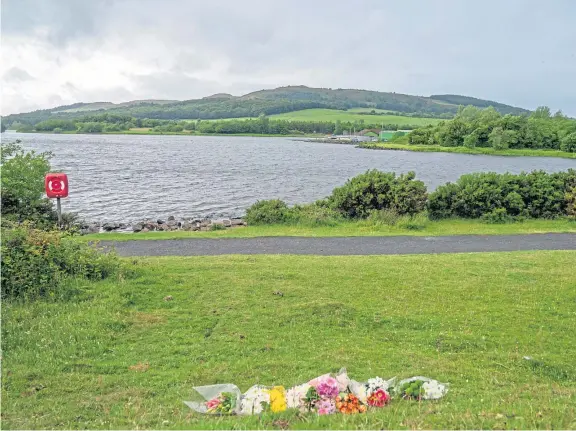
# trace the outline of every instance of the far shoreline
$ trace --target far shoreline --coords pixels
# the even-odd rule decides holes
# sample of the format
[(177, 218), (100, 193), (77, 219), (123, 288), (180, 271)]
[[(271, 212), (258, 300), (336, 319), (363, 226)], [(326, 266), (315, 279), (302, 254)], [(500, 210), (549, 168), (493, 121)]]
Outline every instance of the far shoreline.
[[(361, 143), (351, 142), (346, 145), (356, 145), (356, 148), (374, 150), (404, 151), (421, 152), (437, 152), (476, 155), (520, 157), (548, 157), (570, 159), (576, 159), (576, 153), (570, 153), (558, 150), (551, 150), (537, 149), (533, 150), (525, 149), (515, 149), (497, 150), (487, 147), (477, 147), (473, 148), (461, 147), (447, 147), (436, 145), (412, 145), (404, 143), (384, 142), (367, 142)], [(49, 132), (24, 131), (6, 130), (9, 133), (34, 134), (71, 135), (138, 135), (161, 136), (181, 136), (198, 137), (209, 136), (232, 137), (255, 137), (278, 138), (291, 138), (300, 140), (305, 142), (343, 144), (342, 142), (329, 142), (318, 138), (323, 138), (327, 135), (321, 134), (283, 135), (273, 134), (251, 134), (247, 133), (233, 134), (172, 132), (130, 131), (90, 133), (80, 133), (68, 131), (64, 131), (59, 133)], [(306, 138), (314, 138), (318, 140), (306, 140)]]

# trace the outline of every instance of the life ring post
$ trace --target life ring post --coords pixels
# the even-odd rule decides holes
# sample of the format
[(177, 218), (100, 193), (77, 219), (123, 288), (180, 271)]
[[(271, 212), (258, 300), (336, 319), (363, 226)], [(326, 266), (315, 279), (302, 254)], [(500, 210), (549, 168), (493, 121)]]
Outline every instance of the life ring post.
[(57, 199), (57, 207), (58, 225), (60, 229), (62, 226), (62, 222), (61, 203), (61, 199), (59, 196)]

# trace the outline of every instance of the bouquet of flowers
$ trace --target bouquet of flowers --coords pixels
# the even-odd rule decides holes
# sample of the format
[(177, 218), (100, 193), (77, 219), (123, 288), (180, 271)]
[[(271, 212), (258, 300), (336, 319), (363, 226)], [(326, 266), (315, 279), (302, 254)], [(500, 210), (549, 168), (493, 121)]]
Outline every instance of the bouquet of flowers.
[(441, 383), (435, 380), (420, 376), (416, 376), (400, 381), (396, 390), (399, 396), (405, 399), (420, 400), (427, 400), (440, 399), (447, 393), (449, 384)]
[(289, 389), (286, 393), (287, 408), (296, 408), (302, 411), (306, 411), (306, 400), (308, 392), (311, 387), (308, 383), (299, 385)]
[(372, 407), (382, 407), (390, 402), (391, 398), (388, 389), (391, 383), (394, 379), (387, 381), (379, 377), (369, 379), (365, 385), (366, 389), (366, 400), (368, 405)]
[(247, 391), (242, 395), (240, 406), (240, 413), (246, 415), (259, 414), (269, 408), (270, 400), (270, 391), (264, 387), (259, 385), (253, 386)]
[(187, 405), (197, 412), (209, 414), (242, 414), (246, 415), (259, 414), (265, 411), (275, 413), (291, 409), (298, 409), (303, 412), (312, 412), (322, 415), (338, 413), (347, 414), (365, 413), (368, 407), (377, 408), (383, 407), (391, 401), (390, 391), (402, 399), (421, 400), (439, 399), (447, 393), (449, 384), (419, 376), (403, 380), (396, 384), (396, 379), (385, 380), (379, 377), (372, 378), (362, 384), (349, 378), (344, 368), (337, 375), (325, 374), (300, 385), (291, 388), (287, 390), (282, 386), (267, 387), (258, 385), (253, 386), (243, 395), (235, 385), (225, 384), (195, 387), (194, 389), (201, 397), (203, 401), (184, 401)]
[(337, 379), (328, 374), (326, 374), (310, 381), (308, 384), (308, 388), (304, 399), (304, 403), (303, 407), (305, 411), (312, 411), (316, 412), (320, 415), (331, 414), (335, 412), (335, 400), (339, 393), (339, 383)]
[(226, 415), (239, 413), (241, 393), (237, 386), (230, 384), (213, 385), (194, 387), (195, 392), (201, 397), (202, 401), (185, 401), (185, 404), (194, 410), (200, 413)]
[(222, 392), (215, 397), (205, 402), (207, 413), (220, 414), (230, 414), (234, 412), (236, 405), (237, 400), (235, 394), (228, 392)]
[(287, 402), (285, 394), (285, 388), (282, 386), (276, 386), (269, 390), (270, 410), (274, 413), (285, 411), (287, 408)]
[(336, 397), (336, 401), (335, 406), (337, 410), (341, 413), (346, 414), (366, 413), (366, 407), (354, 394), (350, 393), (344, 393)]

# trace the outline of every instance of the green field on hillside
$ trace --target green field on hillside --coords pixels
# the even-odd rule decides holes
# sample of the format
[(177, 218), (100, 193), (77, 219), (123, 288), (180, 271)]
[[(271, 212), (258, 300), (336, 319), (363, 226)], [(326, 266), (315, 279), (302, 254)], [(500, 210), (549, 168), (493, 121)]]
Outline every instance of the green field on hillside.
[(441, 119), (386, 115), (364, 115), (356, 111), (347, 111), (327, 109), (308, 109), (304, 110), (296, 111), (281, 114), (271, 115), (270, 118), (273, 119), (299, 121), (330, 121), (334, 122), (338, 120), (343, 121), (351, 121), (349, 122), (364, 120), (364, 124), (373, 124), (378, 125), (383, 124), (396, 124), (400, 126), (405, 125), (416, 125), (420, 126), (440, 123)]
[[(576, 342), (574, 251), (493, 253), (393, 256), (238, 256), (126, 259), (135, 274), (99, 282), (78, 281), (74, 286), (82, 292), (65, 301), (50, 300), (27, 303), (2, 301), (2, 423), (3, 429), (432, 429), (574, 429), (576, 425)], [(446, 397), (438, 401), (417, 402), (395, 399), (389, 406), (361, 415), (308, 416), (294, 411), (245, 417), (208, 417), (195, 414), (182, 402), (191, 398), (193, 386), (229, 382), (237, 384), (243, 392), (254, 384), (293, 386), (325, 373), (337, 371), (345, 366), (350, 376), (362, 382), (377, 375), (385, 378), (424, 375), (452, 385)]]

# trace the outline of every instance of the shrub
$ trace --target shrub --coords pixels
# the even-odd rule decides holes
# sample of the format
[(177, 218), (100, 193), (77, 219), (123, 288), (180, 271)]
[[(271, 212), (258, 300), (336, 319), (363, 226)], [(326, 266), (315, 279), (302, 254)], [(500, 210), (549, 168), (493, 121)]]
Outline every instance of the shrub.
[(293, 223), (311, 226), (333, 226), (342, 221), (342, 215), (337, 211), (325, 205), (322, 203), (318, 203), (307, 205), (297, 205), (292, 209), (291, 220)]
[(429, 222), (426, 212), (410, 215), (407, 214), (401, 215), (394, 210), (386, 209), (387, 210), (372, 211), (367, 220), (370, 224), (375, 225), (395, 226), (401, 229), (414, 230), (420, 230), (425, 228)]
[[(530, 173), (513, 174), (477, 173), (464, 175), (455, 183), (450, 183), (439, 187), (429, 196), (428, 207), (430, 217), (435, 219), (453, 217), (473, 218), (488, 217), (495, 218), (501, 217), (501, 209), (510, 217), (552, 218), (568, 214), (570, 188), (570, 184), (576, 184), (576, 170), (549, 174), (543, 171), (534, 171)], [(493, 214), (496, 209), (498, 214)]]
[(371, 224), (380, 225), (395, 226), (398, 222), (401, 217), (396, 211), (389, 209), (385, 209), (383, 210), (372, 210), (369, 215), (367, 219)]
[(84, 277), (92, 280), (105, 278), (115, 273), (121, 267), (118, 257), (112, 253), (104, 253), (87, 244), (76, 241), (67, 234), (59, 231), (46, 231), (35, 229), (28, 222), (20, 225), (15, 225), (2, 229), (1, 254), (1, 290), (2, 298), (9, 298), (22, 297), (30, 299), (42, 296), (55, 295), (68, 277)]
[(424, 213), (420, 213), (412, 215), (405, 215), (400, 218), (397, 223), (397, 226), (402, 229), (413, 230), (422, 230), (428, 225), (429, 221), (428, 216)]
[(293, 212), (284, 201), (276, 199), (274, 200), (266, 200), (258, 201), (249, 208), (247, 209), (245, 219), (249, 225), (280, 224), (288, 222), (292, 217)]
[(26, 151), (20, 146), (20, 141), (2, 145), (0, 163), (2, 171), (0, 195), (2, 220), (10, 220), (17, 221), (32, 220), (40, 226), (53, 226), (57, 220), (57, 215), (50, 200), (42, 198), (44, 190), (44, 176), (50, 169), (49, 159), (52, 153), (37, 153), (33, 151)]
[(482, 218), (486, 223), (493, 224), (501, 224), (510, 222), (514, 221), (514, 218), (510, 216), (505, 208), (496, 208), (491, 212), (483, 215)]
[(567, 181), (567, 185), (565, 195), (566, 209), (566, 213), (570, 216), (576, 218), (576, 174), (569, 177)]
[(562, 139), (561, 142), (560, 149), (563, 151), (569, 152), (576, 153), (576, 132), (572, 132), (574, 133), (569, 134)]
[(329, 199), (331, 206), (342, 213), (345, 217), (356, 218), (367, 218), (372, 210), (392, 209), (399, 214), (414, 214), (420, 212), (425, 208), (427, 196), (426, 187), (423, 182), (415, 180), (415, 173), (411, 172), (396, 177), (395, 173), (386, 173), (375, 170), (370, 170), (365, 173), (348, 180), (344, 186), (335, 189)]

